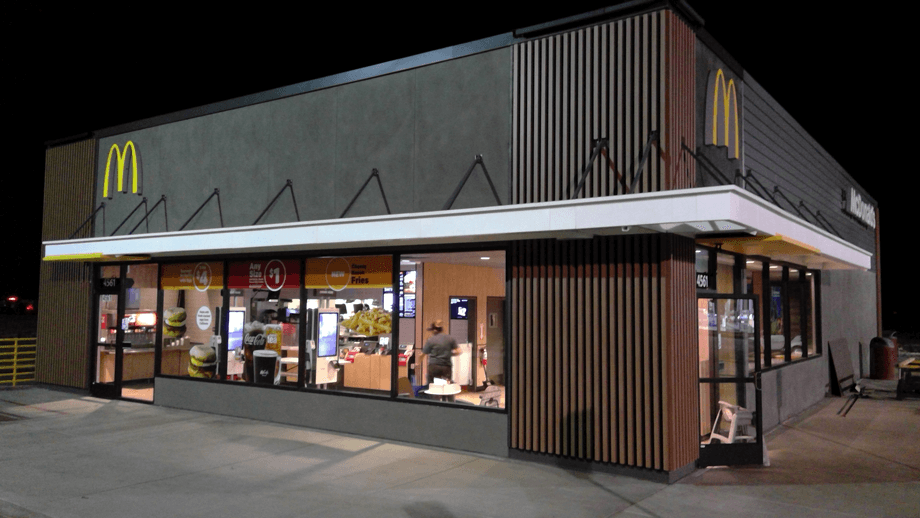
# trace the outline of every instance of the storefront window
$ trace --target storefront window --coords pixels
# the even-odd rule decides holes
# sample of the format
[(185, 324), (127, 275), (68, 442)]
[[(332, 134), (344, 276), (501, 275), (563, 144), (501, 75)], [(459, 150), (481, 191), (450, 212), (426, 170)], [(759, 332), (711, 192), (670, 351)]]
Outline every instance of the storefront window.
[(804, 353), (803, 344), (807, 338), (804, 313), (805, 309), (803, 298), (804, 293), (803, 288), (803, 284), (799, 277), (805, 275), (799, 268), (789, 268), (789, 279), (787, 285), (788, 293), (789, 315), (789, 335), (791, 338), (791, 358), (795, 360), (803, 357)]
[(301, 284), (301, 260), (269, 259), (229, 262), (228, 286), (230, 301), (228, 316), (227, 375), (228, 380), (247, 382), (264, 385), (284, 385), (297, 386), (300, 368), (299, 347), (299, 332), (301, 316), (300, 288)]
[(805, 293), (804, 299), (806, 307), (805, 314), (808, 318), (807, 326), (808, 330), (806, 342), (806, 346), (808, 357), (817, 354), (816, 345), (816, 335), (815, 295), (815, 275), (811, 272), (806, 272), (804, 285)]
[(761, 348), (765, 349), (767, 343), (764, 338), (765, 321), (764, 316), (763, 292), (764, 288), (763, 275), (763, 262), (754, 260), (747, 259), (745, 263), (743, 289), (743, 294), (752, 295), (756, 295), (758, 303), (756, 305), (758, 313), (758, 321), (760, 324), (760, 340)]
[(188, 376), (200, 378), (216, 378), (218, 374), (219, 339), (218, 316), (221, 312), (224, 275), (222, 262), (201, 262), (165, 264), (161, 266), (161, 288), (163, 292), (163, 313), (158, 320), (162, 323), (162, 351), (160, 367), (160, 374), (174, 376)]
[(732, 294), (735, 290), (734, 282), (735, 256), (723, 253), (718, 253), (717, 258), (717, 292), (724, 294)]
[(786, 323), (784, 318), (786, 307), (783, 280), (783, 267), (775, 264), (769, 266), (769, 313), (770, 317), (769, 326), (769, 339), (765, 347), (765, 354), (771, 357), (764, 363), (774, 366), (785, 362), (786, 338), (785, 327)]
[[(498, 250), (444, 253), (416, 253), (402, 256), (400, 262), (401, 278), (414, 280), (414, 318), (405, 312), (400, 320), (400, 350), (405, 354), (410, 351), (408, 372), (411, 392), (400, 387), (400, 396), (496, 408), (505, 408), (505, 358), (504, 330), (505, 274), (505, 252)], [(455, 354), (447, 356), (438, 351), (437, 343), (456, 342)], [(398, 298), (407, 298), (409, 285), (404, 281), (402, 291), (396, 294)], [(426, 343), (431, 346), (426, 354)]]
[[(309, 385), (324, 389), (353, 391), (384, 395), (389, 395), (392, 383), (394, 304), (392, 255), (374, 256), (310, 258), (306, 260), (305, 287), (307, 291), (305, 314), (309, 315), (307, 347), (310, 356), (309, 369), (305, 368)], [(404, 367), (400, 367), (398, 377), (408, 377)]]
[(158, 319), (157, 311), (157, 281), (158, 269), (156, 264), (127, 265), (125, 296), (125, 312), (123, 324), (124, 333), (122, 378), (123, 382), (122, 397), (153, 401), (153, 384), (155, 359), (155, 343)]

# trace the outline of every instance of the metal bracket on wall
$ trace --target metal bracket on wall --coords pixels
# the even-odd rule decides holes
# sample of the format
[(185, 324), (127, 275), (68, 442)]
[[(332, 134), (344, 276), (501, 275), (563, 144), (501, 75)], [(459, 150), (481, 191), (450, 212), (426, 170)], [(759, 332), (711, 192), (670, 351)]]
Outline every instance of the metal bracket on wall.
[(224, 226), (222, 215), (222, 211), (220, 201), (219, 193), (219, 189), (215, 188), (211, 195), (206, 199), (184, 224), (180, 227), (179, 231), (182, 231), (194, 218), (209, 202), (213, 197), (217, 196), (217, 201), (221, 228), (225, 227)]
[(829, 228), (819, 219), (817, 215), (810, 210), (804, 202), (805, 201), (801, 200), (800, 201), (798, 206), (807, 211), (823, 229), (829, 232), (834, 232)]
[(126, 217), (122, 222), (118, 225), (110, 236), (114, 236), (117, 232), (133, 215), (141, 206), (144, 206), (146, 212), (147, 202), (147, 198), (143, 197), (141, 201)]
[(833, 226), (821, 212), (819, 209), (816, 213), (816, 219), (820, 219), (824, 221), (827, 225), (828, 226), (824, 228), (829, 228), (831, 232), (832, 232), (838, 236), (838, 237), (842, 237), (842, 236)]
[(804, 214), (802, 212), (797, 205), (792, 202), (784, 193), (782, 193), (778, 185), (774, 185), (773, 193), (782, 196), (786, 201), (798, 214), (803, 220), (808, 221)]
[(347, 213), (369, 183), (372, 178), (376, 178), (378, 186), (380, 191), (388, 214), (392, 214), (391, 213), (382, 185), (378, 170), (375, 167), (367, 179), (357, 192), (339, 217), (339, 218), (343, 218)]
[(581, 194), (586, 180), (591, 171), (598, 156), (603, 155), (607, 162), (608, 168), (615, 173), (618, 181), (623, 189), (624, 193), (634, 193), (649, 157), (652, 144), (658, 142), (659, 138), (659, 130), (652, 130), (649, 134), (639, 162), (632, 176), (632, 180), (628, 186), (624, 177), (618, 170), (608, 154), (609, 146), (609, 140), (606, 138), (600, 138), (593, 141), (593, 149), (590, 157), (584, 168), (576, 188), (570, 199), (575, 199)]
[(728, 178), (704, 156), (700, 153), (695, 152), (689, 148), (682, 142), (681, 144), (682, 150), (690, 154), (696, 161), (698, 165), (702, 166), (703, 171), (716, 181), (719, 185), (731, 185), (734, 183)]
[(653, 142), (657, 144), (659, 140), (659, 134), (658, 130), (652, 130), (649, 134), (640, 162), (633, 176), (633, 179), (629, 187), (628, 193), (633, 193), (646, 163), (650, 153), (650, 149)]
[(598, 138), (593, 141), (593, 148), (589, 159), (585, 165), (579, 181), (574, 192), (569, 199), (571, 200), (577, 198), (581, 192), (588, 175), (593, 170), (593, 166), (599, 155), (603, 154), (607, 160), (608, 166), (616, 175), (618, 180), (625, 190), (627, 187), (624, 178), (616, 169), (615, 165), (607, 153), (609, 142), (607, 138)]
[(92, 221), (98, 212), (102, 209), (103, 219), (103, 236), (105, 233), (105, 202), (102, 202), (82, 224), (67, 238), (72, 239), (79, 231), (91, 221)]
[(477, 163), (481, 166), (486, 178), (495, 198), (497, 204), (501, 206), (502, 204), (489, 174), (485, 165), (481, 154), (475, 155), (475, 157), (473, 162), (447, 202), (444, 206), (442, 210), (449, 210), (464, 186), (471, 174)]
[(252, 225), (256, 225), (259, 221), (265, 214), (269, 210), (284, 191), (286, 188), (290, 188), (293, 203), (296, 217), (298, 222), (300, 221), (299, 214), (297, 207), (296, 200), (294, 194), (292, 181), (289, 178), (286, 183), (278, 193), (271, 201), (268, 205), (262, 212)]
[[(129, 236), (139, 227), (141, 223), (147, 221), (150, 214), (162, 203), (164, 207), (164, 217), (165, 229), (168, 233), (168, 222), (167, 207), (166, 202), (167, 198), (165, 195), (161, 195), (161, 199), (146, 213), (142, 219), (129, 233)], [(149, 221), (147, 224), (147, 232), (149, 232)]]
[(752, 187), (752, 192), (758, 196), (765, 200), (769, 199), (774, 205), (779, 206), (779, 204), (775, 198), (771, 195), (769, 191), (753, 174), (752, 170), (748, 169), (747, 175), (743, 178), (746, 180), (745, 187), (749, 185)]

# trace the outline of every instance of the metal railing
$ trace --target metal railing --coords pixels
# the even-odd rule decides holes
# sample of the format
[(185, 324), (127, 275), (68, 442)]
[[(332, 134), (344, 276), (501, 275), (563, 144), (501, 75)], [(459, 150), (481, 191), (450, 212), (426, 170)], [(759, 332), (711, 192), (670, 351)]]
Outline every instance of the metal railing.
[(36, 349), (36, 337), (29, 338), (0, 338), (0, 385), (9, 384), (14, 386), (18, 383), (30, 382), (35, 380)]

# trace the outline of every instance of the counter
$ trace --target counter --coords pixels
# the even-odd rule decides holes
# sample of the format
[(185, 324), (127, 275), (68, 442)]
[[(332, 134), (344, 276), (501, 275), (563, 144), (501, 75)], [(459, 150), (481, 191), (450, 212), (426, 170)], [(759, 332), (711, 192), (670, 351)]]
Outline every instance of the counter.
[[(123, 358), (122, 381), (154, 378), (155, 348), (134, 348), (126, 347), (123, 351)], [(161, 374), (182, 376), (188, 375), (189, 355), (190, 346), (166, 347), (162, 355)], [(99, 369), (99, 383), (114, 383), (115, 363), (115, 347), (100, 348), (98, 361)]]

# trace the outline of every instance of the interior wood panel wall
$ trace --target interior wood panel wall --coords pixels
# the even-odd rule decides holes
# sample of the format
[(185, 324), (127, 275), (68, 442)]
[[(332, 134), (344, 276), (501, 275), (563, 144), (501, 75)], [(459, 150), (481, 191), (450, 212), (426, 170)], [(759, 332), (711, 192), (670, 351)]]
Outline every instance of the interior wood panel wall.
[(511, 326), (510, 371), (513, 375), (510, 403), (511, 448), (569, 458), (670, 471), (697, 459), (696, 408), (695, 308), (693, 240), (671, 235), (643, 235), (566, 241), (546, 240), (518, 242), (513, 245), (508, 262), (511, 273)]
[[(92, 270), (88, 264), (68, 263), (42, 263), (38, 306), (36, 382), (82, 388), (88, 387), (89, 379), (88, 335), (91, 310)], [(96, 141), (91, 139), (51, 148), (46, 151), (42, 232), (42, 241), (68, 238), (93, 210), (94, 171), (96, 159)], [(88, 225), (77, 237), (92, 236)]]
[[(449, 296), (473, 296), (477, 298), (477, 322), (483, 323), (487, 322), (487, 297), (505, 297), (505, 270), (463, 265), (432, 263), (423, 263), (425, 286), (421, 315), (422, 332), (416, 346), (421, 347), (430, 333), (425, 330), (433, 320), (440, 319), (447, 325), (450, 318)], [(480, 345), (485, 345), (485, 340), (481, 340)]]
[(694, 163), (682, 160), (681, 141), (694, 150), (694, 33), (672, 11), (663, 10), (630, 18), (516, 44), (513, 51), (513, 107), (512, 204), (571, 199), (583, 170), (591, 155), (593, 138), (609, 138), (609, 155), (615, 165), (615, 171), (610, 170), (604, 157), (598, 158), (580, 196), (584, 198), (626, 193), (623, 183), (630, 183), (651, 130), (661, 131), (658, 147), (654, 147), (635, 192), (647, 192), (691, 187), (695, 177)]

